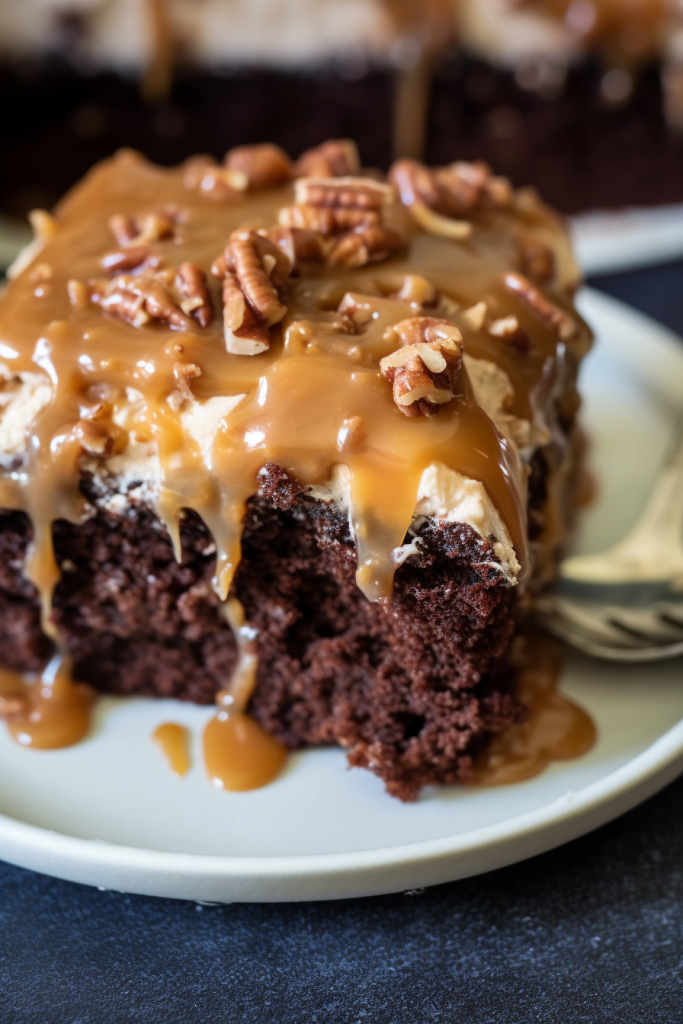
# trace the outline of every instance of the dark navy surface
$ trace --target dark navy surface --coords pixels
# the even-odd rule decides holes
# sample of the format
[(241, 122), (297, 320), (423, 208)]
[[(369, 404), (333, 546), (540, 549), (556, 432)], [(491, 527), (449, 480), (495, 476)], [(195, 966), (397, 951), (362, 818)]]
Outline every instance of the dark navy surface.
[[(639, 808), (592, 834), (533, 860), (488, 875), (419, 892), (370, 899), (316, 904), (207, 906), (104, 892), (54, 880), (0, 863), (0, 1024), (181, 1024), (526, 1024), (530, 1021), (557, 1024), (681, 1024), (683, 1020), (683, 780), (679, 780)], [(683, 263), (595, 280), (596, 284), (683, 333), (683, 268)]]

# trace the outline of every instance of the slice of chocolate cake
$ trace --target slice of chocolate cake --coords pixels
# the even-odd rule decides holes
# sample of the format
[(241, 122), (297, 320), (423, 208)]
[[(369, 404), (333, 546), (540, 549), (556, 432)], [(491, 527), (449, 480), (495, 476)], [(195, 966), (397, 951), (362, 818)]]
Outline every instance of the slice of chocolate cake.
[[(530, 190), (515, 190), (483, 164), (460, 163), (432, 170), (414, 161), (398, 161), (386, 179), (363, 175), (353, 143), (333, 140), (308, 152), (295, 164), (274, 145), (230, 150), (222, 164), (196, 157), (174, 170), (157, 168), (130, 151), (98, 165), (51, 214), (34, 213), (36, 241), (20, 260), (0, 304), (2, 507), (0, 518), (0, 654), (7, 669), (35, 672), (53, 655), (37, 713), (43, 732), (33, 745), (57, 745), (59, 701), (45, 702), (45, 686), (60, 685), (62, 706), (81, 708), (66, 674), (101, 691), (219, 702), (225, 728), (238, 717), (260, 748), (272, 738), (289, 748), (336, 742), (347, 749), (350, 763), (370, 768), (400, 797), (412, 797), (424, 784), (469, 780), (474, 757), (490, 737), (525, 718), (510, 681), (509, 654), (514, 632), (535, 592), (551, 580), (572, 513), (577, 370), (591, 335), (571, 305), (578, 278), (562, 223)], [(16, 688), (3, 691), (10, 730), (31, 746), (34, 703)]]

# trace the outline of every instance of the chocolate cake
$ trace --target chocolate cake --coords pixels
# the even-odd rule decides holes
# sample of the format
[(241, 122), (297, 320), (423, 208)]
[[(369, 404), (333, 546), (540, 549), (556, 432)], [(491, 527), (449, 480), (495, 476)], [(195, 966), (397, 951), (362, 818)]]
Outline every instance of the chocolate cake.
[(339, 743), (353, 765), (369, 768), (399, 797), (411, 798), (426, 784), (470, 780), (475, 757), (492, 736), (525, 719), (510, 666), (513, 638), (539, 589), (551, 582), (573, 512), (578, 367), (591, 335), (571, 304), (578, 277), (561, 220), (529, 189), (516, 190), (481, 162), (430, 169), (414, 160), (396, 161), (387, 178), (362, 172), (354, 143), (337, 139), (309, 150), (295, 163), (273, 145), (233, 148), (221, 164), (203, 156), (166, 170), (127, 150), (94, 168), (51, 214), (34, 211), (35, 241), (19, 260), (0, 304), (2, 379), (0, 411), (0, 655), (5, 669), (44, 674), (38, 690), (0, 684), (0, 707), (14, 736), (28, 745), (58, 746), (66, 707), (70, 740), (83, 732), (89, 689), (220, 704), (223, 723), (240, 721), (287, 748)]
[(677, 5), (655, 0), (447, 0), (294, 0), (286, 5), (274, 0), (150, 0), (131, 3), (126, 0), (22, 0), (21, 4), (0, 4), (0, 101), (4, 110), (0, 208), (13, 217), (23, 217), (30, 207), (49, 206), (95, 162), (122, 146), (133, 146), (161, 164), (176, 164), (189, 152), (210, 152), (219, 158), (228, 147), (270, 138), (295, 155), (327, 135), (355, 137), (365, 163), (386, 169), (396, 156), (414, 156), (435, 163), (484, 158), (518, 185), (533, 185), (562, 212), (683, 201), (683, 71), (683, 35)]

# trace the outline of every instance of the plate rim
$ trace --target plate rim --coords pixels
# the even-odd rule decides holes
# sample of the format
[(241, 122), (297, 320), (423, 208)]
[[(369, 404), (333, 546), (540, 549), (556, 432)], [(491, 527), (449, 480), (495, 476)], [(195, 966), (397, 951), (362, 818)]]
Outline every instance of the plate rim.
[[(417, 842), (342, 853), (302, 854), (260, 857), (168, 852), (70, 836), (0, 813), (0, 856), (12, 864), (76, 882), (143, 895), (222, 902), (277, 902), (347, 898), (383, 894), (472, 876), (534, 856), (582, 835), (625, 812), (675, 778), (683, 769), (683, 718), (640, 753), (598, 781), (531, 811), (460, 833)], [(676, 335), (658, 322), (601, 293), (583, 289), (578, 308), (599, 310), (629, 325), (629, 331), (619, 339), (619, 358), (643, 371), (631, 336), (639, 325), (648, 330), (666, 362), (683, 367), (683, 347)], [(681, 386), (655, 375), (651, 378), (672, 402), (682, 393)]]

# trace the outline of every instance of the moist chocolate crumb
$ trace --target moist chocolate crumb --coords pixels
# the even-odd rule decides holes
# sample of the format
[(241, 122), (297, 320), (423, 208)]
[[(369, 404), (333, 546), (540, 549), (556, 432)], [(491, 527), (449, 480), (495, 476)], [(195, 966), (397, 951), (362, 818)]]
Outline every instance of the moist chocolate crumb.
[[(513, 630), (517, 593), (488, 563), (492, 546), (463, 524), (424, 523), (416, 538), (420, 553), (398, 568), (391, 606), (369, 603), (355, 585), (356, 556), (346, 514), (308, 496), (284, 470), (270, 465), (259, 476), (259, 491), (248, 504), (234, 589), (257, 633), (258, 682), (249, 710), (264, 727), (290, 748), (335, 743), (346, 748), (350, 765), (369, 768), (383, 779), (390, 793), (411, 800), (424, 785), (469, 780), (474, 756), (489, 735), (524, 717), (507, 678), (496, 679), (496, 668), (507, 650)], [(176, 563), (167, 531), (148, 506), (130, 499), (122, 513), (106, 502), (92, 479), (84, 478), (81, 486), (95, 513), (80, 525), (57, 520), (53, 528), (56, 558), (65, 568), (54, 595), (53, 618), (74, 660), (76, 677), (107, 693), (173, 697), (208, 705), (228, 682), (236, 660), (235, 642), (211, 587), (215, 557), (210, 535), (197, 514), (187, 511), (181, 518), (182, 560)], [(29, 522), (22, 513), (4, 512), (0, 514), (0, 629), (8, 666), (35, 671), (48, 657), (52, 646), (40, 630), (37, 593), (21, 572), (31, 533)]]

